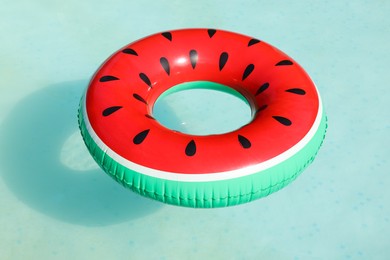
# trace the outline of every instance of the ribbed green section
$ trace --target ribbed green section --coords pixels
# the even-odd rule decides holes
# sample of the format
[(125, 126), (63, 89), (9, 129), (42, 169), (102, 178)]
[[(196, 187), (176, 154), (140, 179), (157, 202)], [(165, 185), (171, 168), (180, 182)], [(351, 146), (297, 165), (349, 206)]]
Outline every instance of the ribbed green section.
[(107, 174), (126, 187), (140, 194), (166, 203), (183, 206), (205, 208), (230, 206), (252, 201), (259, 198), (264, 197), (282, 188), (292, 181), (313, 161), (324, 139), (327, 126), (326, 116), (323, 114), (319, 128), (312, 140), (301, 150), (293, 156), (287, 160), (266, 170), (251, 175), (233, 179), (207, 182), (190, 182), (166, 180), (141, 174), (125, 167), (114, 160), (98, 147), (87, 130), (83, 116), (83, 101), (81, 101), (79, 112), (79, 126), (85, 143), (88, 149), (95, 160)]

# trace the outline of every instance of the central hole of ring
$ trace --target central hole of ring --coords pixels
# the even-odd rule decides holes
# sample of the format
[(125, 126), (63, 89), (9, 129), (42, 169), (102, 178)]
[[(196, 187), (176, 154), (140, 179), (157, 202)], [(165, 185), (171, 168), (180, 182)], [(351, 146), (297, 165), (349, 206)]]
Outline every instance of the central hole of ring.
[(158, 122), (169, 129), (192, 135), (204, 135), (221, 134), (231, 132), (249, 123), (253, 118), (252, 108), (249, 101), (241, 94), (232, 88), (217, 83), (206, 81), (196, 81), (179, 84), (173, 87), (164, 92), (156, 101), (153, 107), (153, 116)]

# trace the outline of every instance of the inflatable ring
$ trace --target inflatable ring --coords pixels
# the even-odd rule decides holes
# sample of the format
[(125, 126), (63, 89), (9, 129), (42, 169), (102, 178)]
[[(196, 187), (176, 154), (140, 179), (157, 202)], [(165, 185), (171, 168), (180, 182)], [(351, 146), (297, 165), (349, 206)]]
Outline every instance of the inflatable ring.
[[(109, 58), (94, 75), (80, 103), (79, 124), (85, 143), (95, 160), (111, 177), (137, 193), (166, 203), (191, 207), (220, 207), (245, 203), (265, 196), (282, 188), (295, 179), (314, 158), (324, 139), (327, 123), (318, 91), (309, 76), (295, 61), (276, 48), (260, 40), (231, 32), (212, 29), (185, 29), (155, 34), (137, 41), (121, 49)], [(229, 87), (244, 96), (252, 108), (253, 118), (250, 123), (234, 131), (223, 134), (199, 136), (182, 133), (166, 128), (153, 118), (153, 104), (164, 93), (183, 82), (208, 81)]]

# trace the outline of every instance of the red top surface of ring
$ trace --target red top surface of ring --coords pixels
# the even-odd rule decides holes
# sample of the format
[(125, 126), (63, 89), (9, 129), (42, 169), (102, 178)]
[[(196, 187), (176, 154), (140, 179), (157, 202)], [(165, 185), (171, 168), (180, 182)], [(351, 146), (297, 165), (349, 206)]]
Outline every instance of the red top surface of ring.
[[(319, 107), (319, 98), (315, 86), (305, 71), (292, 59), (276, 48), (262, 41), (242, 35), (225, 31), (206, 29), (186, 29), (156, 34), (127, 45), (113, 55), (101, 66), (92, 79), (86, 94), (86, 109), (89, 121), (96, 134), (108, 148), (131, 162), (151, 168), (169, 172), (202, 174), (227, 171), (258, 164), (279, 155), (295, 145), (309, 132), (316, 118)], [(180, 133), (166, 128), (153, 119), (151, 110), (156, 99), (166, 90), (178, 84), (190, 81), (210, 81), (232, 87), (253, 102), (258, 111), (251, 123), (231, 132), (219, 135), (197, 136)]]

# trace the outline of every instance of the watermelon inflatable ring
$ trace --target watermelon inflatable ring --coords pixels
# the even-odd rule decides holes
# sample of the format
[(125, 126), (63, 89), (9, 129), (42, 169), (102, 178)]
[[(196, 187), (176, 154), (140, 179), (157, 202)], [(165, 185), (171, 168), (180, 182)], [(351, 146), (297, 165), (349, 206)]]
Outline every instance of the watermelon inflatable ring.
[[(129, 44), (112, 55), (96, 72), (80, 102), (79, 115), (79, 124), (84, 141), (92, 156), (107, 174), (126, 187), (142, 195), (170, 204), (192, 207), (220, 207), (241, 204), (266, 196), (284, 187), (297, 177), (313, 160), (324, 139), (327, 123), (318, 91), (309, 76), (295, 61), (273, 46), (254, 38), (222, 30), (208, 29), (183, 29), (155, 34)], [(167, 93), (182, 90), (185, 82), (211, 82), (216, 85), (223, 85), (233, 93), (238, 93), (246, 99), (253, 112), (252, 122), (228, 133), (201, 136), (182, 133), (163, 126), (153, 116), (153, 106), (158, 98)]]

